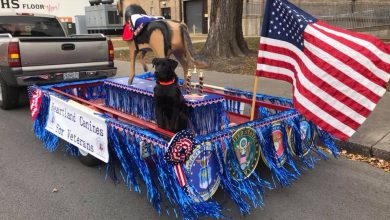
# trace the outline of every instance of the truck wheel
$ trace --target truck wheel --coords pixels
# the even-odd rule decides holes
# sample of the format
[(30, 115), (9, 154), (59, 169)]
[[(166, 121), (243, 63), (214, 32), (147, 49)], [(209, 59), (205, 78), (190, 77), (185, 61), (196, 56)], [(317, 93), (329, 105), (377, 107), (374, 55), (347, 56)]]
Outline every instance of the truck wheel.
[(80, 149), (79, 150), (79, 161), (86, 166), (91, 167), (97, 166), (103, 163), (102, 162), (102, 161), (98, 159), (84, 151)]
[(0, 108), (7, 110), (14, 108), (18, 105), (19, 95), (19, 89), (18, 87), (14, 87), (7, 85), (5, 81), (1, 78), (0, 79)]

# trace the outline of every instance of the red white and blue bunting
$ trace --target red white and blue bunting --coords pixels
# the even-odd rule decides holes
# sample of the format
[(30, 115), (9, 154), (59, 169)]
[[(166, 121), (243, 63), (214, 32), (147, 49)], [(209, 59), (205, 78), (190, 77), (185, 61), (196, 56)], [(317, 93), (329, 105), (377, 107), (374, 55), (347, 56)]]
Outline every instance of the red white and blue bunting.
[[(222, 205), (212, 197), (217, 189), (222, 190), (234, 201), (242, 214), (249, 214), (252, 208), (262, 207), (265, 189), (269, 189), (279, 186), (288, 186), (298, 179), (302, 171), (308, 168), (313, 168), (318, 158), (328, 158), (323, 149), (329, 149), (335, 157), (340, 154), (332, 136), (305, 119), (296, 110), (292, 109), (282, 112), (266, 112), (267, 116), (262, 118), (232, 127), (223, 127), (223, 129), (213, 129), (209, 132), (195, 135), (186, 131), (175, 136), (171, 142), (160, 135), (105, 115), (108, 132), (110, 159), (107, 170), (111, 171), (113, 177), (117, 173), (121, 174), (124, 183), (141, 194), (140, 185), (145, 184), (148, 199), (158, 213), (173, 213), (176, 217), (180, 216), (186, 219), (196, 219), (200, 217), (205, 217), (221, 218), (225, 217)], [(39, 109), (33, 110), (36, 114), (33, 126), (35, 134), (44, 144), (46, 149), (51, 152), (55, 151), (59, 145), (59, 138), (45, 129), (47, 119), (49, 111), (50, 95), (54, 95), (63, 99), (67, 99), (48, 90), (51, 86), (39, 87), (29, 87), (30, 95), (34, 103), (40, 103)], [(123, 101), (116, 99), (114, 95), (109, 95), (102, 85), (97, 85), (85, 88), (68, 90), (65, 92), (90, 100), (105, 98), (110, 105), (124, 108)], [(260, 154), (252, 153), (247, 147), (251, 140), (243, 138), (233, 140), (233, 137), (240, 129), (252, 130), (259, 147), (252, 150), (258, 150)], [(252, 159), (262, 160), (271, 171), (273, 178), (269, 178), (257, 169), (250, 172), (246, 170), (251, 164)], [(232, 108), (239, 112), (240, 107), (235, 103), (216, 102), (222, 104), (228, 109)], [(270, 100), (278, 101), (278, 104), (288, 104), (290, 100), (274, 97), (266, 97)], [(213, 126), (221, 128), (224, 124), (228, 124), (225, 118), (216, 120)], [(247, 92), (230, 90), (237, 96), (253, 95)], [(115, 162), (119, 163), (122, 171), (116, 172), (112, 167)], [(71, 146), (67, 146), (69, 152), (78, 152)], [(73, 85), (78, 83), (67, 83), (56, 87)], [(169, 204), (168, 208), (161, 205), (164, 200)], [(39, 102), (33, 99), (41, 92)], [(148, 107), (152, 104), (143, 103)], [(151, 118), (153, 115), (144, 115)], [(123, 104), (117, 104), (115, 100)]]

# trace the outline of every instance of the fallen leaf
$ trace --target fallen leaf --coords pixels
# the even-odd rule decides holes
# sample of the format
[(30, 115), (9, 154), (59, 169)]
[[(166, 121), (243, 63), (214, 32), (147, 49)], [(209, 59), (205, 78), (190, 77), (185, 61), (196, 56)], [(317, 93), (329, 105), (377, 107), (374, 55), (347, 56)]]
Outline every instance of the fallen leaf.
[(390, 161), (386, 161), (382, 159), (380, 159), (373, 157), (366, 157), (361, 155), (355, 154), (349, 154), (346, 150), (342, 150), (341, 153), (344, 157), (350, 160), (355, 161), (365, 162), (371, 165), (384, 170), (385, 172), (389, 172), (390, 174)]

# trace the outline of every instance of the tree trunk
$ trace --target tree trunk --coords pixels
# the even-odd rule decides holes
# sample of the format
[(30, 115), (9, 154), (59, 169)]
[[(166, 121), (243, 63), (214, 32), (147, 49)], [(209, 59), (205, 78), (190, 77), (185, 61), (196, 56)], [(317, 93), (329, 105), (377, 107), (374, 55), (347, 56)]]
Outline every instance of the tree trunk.
[(250, 52), (246, 43), (243, 36), (242, 26), (243, 0), (212, 0), (211, 6), (210, 21), (210, 31), (205, 45), (201, 53), (207, 57), (225, 57), (242, 56), (246, 55)]

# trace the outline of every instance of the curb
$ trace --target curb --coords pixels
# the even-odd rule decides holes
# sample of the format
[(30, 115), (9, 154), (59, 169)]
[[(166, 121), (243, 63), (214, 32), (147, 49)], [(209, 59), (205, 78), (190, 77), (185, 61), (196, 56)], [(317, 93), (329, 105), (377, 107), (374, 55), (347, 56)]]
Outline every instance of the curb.
[(349, 153), (358, 154), (367, 157), (374, 157), (388, 161), (390, 161), (390, 152), (379, 149), (377, 149), (373, 147), (359, 144), (351, 142), (346, 141), (336, 140), (336, 144), (343, 150), (345, 150)]
[(371, 151), (372, 155), (378, 158), (388, 161), (390, 161), (390, 152), (388, 151), (383, 150), (375, 148), (374, 147)]
[(345, 150), (349, 153), (358, 154), (366, 157), (370, 157), (371, 155), (371, 147), (355, 143), (346, 141), (336, 140), (336, 144), (343, 150)]

